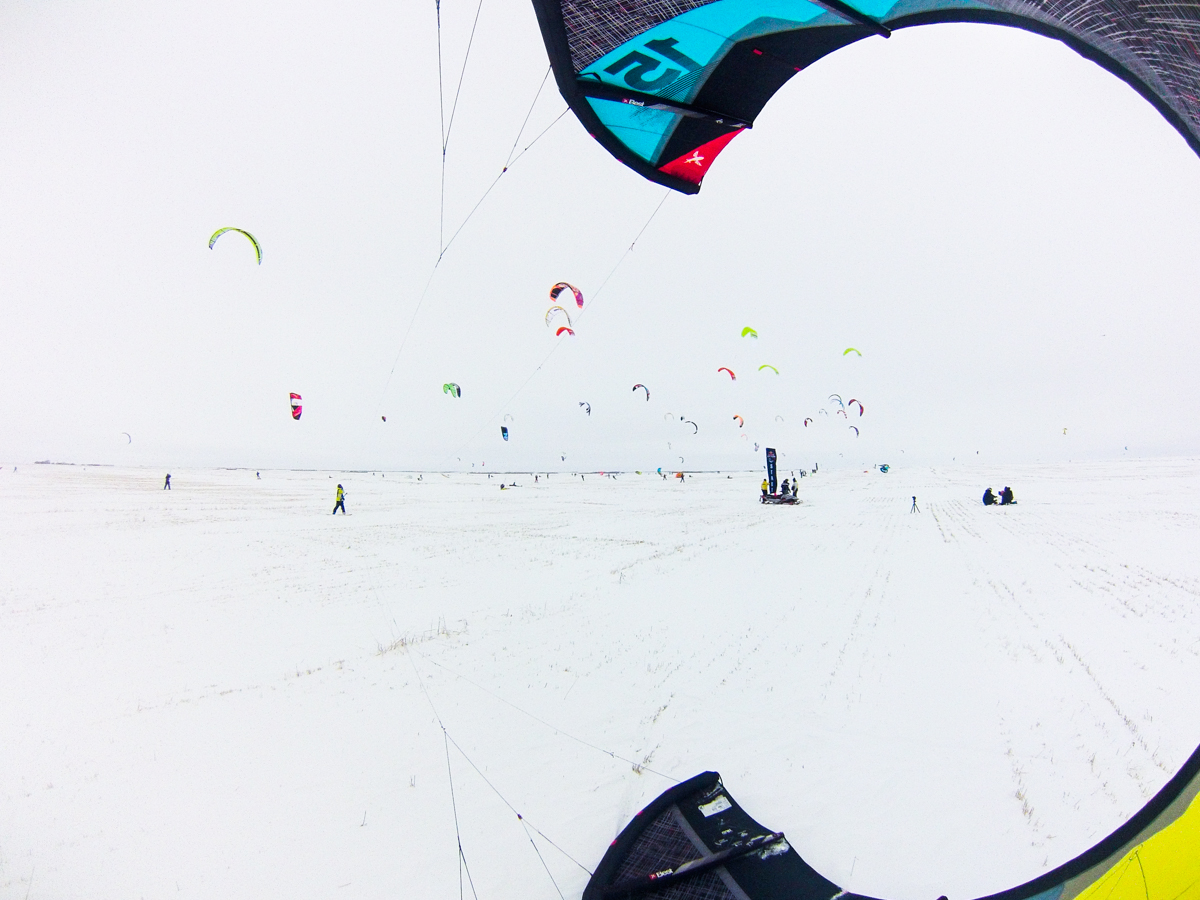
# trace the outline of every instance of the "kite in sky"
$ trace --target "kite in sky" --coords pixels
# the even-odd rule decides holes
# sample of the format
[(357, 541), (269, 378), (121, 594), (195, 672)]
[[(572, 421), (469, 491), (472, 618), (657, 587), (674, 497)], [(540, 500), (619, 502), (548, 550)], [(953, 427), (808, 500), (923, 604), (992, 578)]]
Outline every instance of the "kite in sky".
[(261, 247), (255, 237), (247, 231), (239, 228), (230, 227), (226, 227), (217, 230), (211, 237), (209, 243), (209, 249), (212, 250), (216, 242), (222, 235), (228, 232), (237, 232), (245, 236), (250, 242), (254, 248), (258, 264), (261, 265), (262, 259), (262, 252)]
[(289, 396), (290, 400), (291, 414), (293, 419), (298, 421), (301, 417), (302, 411), (302, 396), (296, 393), (290, 393)]
[(685, 193), (696, 193), (714, 160), (733, 138), (749, 127), (776, 92), (795, 75), (827, 55), (868, 37), (889, 37), (895, 29), (944, 22), (990, 23), (1020, 28), (1058, 40), (1122, 79), (1152, 104), (1200, 154), (1200, 7), (1175, 0), (1143, 5), (1119, 0), (1058, 0), (1036, 3), (1008, 0), (819, 0), (532, 0), (560, 93), (588, 132), (617, 159), (651, 181)]
[(573, 294), (578, 308), (582, 310), (584, 303), (584, 298), (582, 292), (577, 288), (565, 282), (559, 282), (550, 289), (549, 295), (552, 300), (557, 302), (560, 295), (564, 290), (568, 290)]

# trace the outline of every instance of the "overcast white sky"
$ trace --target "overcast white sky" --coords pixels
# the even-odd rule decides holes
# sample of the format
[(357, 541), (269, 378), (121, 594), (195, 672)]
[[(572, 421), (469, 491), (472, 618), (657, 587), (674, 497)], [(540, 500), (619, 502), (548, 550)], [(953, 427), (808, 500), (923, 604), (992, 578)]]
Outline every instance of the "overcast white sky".
[[(117, 2), (6, 3), (0, 14), (0, 459), (176, 465), (318, 466), (368, 468), (565, 468), (756, 467), (755, 441), (787, 452), (786, 465), (1046, 459), (1194, 452), (1200, 444), (1197, 283), (1200, 272), (1200, 162), (1174, 130), (1125, 84), (1052, 40), (992, 26), (917, 28), (841, 50), (794, 79), (718, 160), (698, 197), (672, 195), (599, 296), (594, 294), (665, 194), (610, 158), (569, 113), (502, 178), (438, 268), (389, 384), (389, 373), (438, 251), (439, 116), (433, 4), (159, 3)], [(452, 232), (501, 169), (548, 64), (530, 5), (522, 0), (485, 0), (448, 150), (446, 220)], [(557, 341), (542, 323), (550, 284), (573, 281), (590, 298), (576, 333), (537, 371)], [(443, 15), (447, 80), (453, 92), (476, 5), (446, 0)], [(862, 399), (861, 437), (819, 412), (831, 392)], [(550, 82), (533, 111), (522, 147), (566, 107)], [(226, 224), (253, 231), (265, 250), (261, 268), (237, 234), (208, 249), (208, 235)], [(303, 420), (289, 418), (288, 391), (304, 395)], [(663, 419), (667, 412), (697, 421), (701, 433)], [(446, 380), (463, 386), (459, 401), (442, 394)], [(636, 381), (651, 387), (649, 404), (629, 390)], [(744, 324), (759, 330), (758, 342), (738, 337)], [(731, 416), (745, 416), (744, 441)]]

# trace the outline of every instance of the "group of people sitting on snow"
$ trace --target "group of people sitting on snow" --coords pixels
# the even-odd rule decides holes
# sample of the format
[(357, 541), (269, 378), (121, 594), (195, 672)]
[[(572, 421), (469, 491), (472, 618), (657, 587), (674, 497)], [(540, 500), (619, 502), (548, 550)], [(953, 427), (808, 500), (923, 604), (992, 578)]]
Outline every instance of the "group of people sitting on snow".
[(997, 505), (1011, 505), (1015, 503), (1014, 497), (1011, 487), (1005, 486), (998, 496), (994, 494), (992, 488), (989, 486), (984, 493), (982, 498), (984, 506)]

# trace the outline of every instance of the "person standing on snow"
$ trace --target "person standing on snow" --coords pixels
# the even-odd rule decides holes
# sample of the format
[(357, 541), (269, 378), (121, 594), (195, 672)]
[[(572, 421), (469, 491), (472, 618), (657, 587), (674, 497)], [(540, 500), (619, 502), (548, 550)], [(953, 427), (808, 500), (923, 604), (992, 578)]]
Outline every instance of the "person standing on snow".
[(171, 476), (168, 472), (165, 477), (164, 485), (163, 489), (167, 490), (171, 490)]
[(769, 484), (766, 478), (762, 482), (761, 487), (762, 495), (764, 498), (768, 496), (769, 488)]
[(344, 505), (344, 491), (343, 486), (339, 483), (337, 487), (336, 503), (333, 511), (334, 516), (340, 508), (344, 516), (346, 512)]

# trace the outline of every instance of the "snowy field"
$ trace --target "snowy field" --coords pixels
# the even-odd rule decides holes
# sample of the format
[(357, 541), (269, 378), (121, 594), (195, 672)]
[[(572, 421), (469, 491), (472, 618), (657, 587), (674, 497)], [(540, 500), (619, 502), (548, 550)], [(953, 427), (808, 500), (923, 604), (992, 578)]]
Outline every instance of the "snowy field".
[[(1171, 460), (973, 470), (824, 471), (802, 482), (802, 506), (770, 509), (755, 502), (760, 474), (698, 475), (681, 485), (654, 475), (515, 477), (513, 491), (478, 476), (232, 471), (176, 471), (168, 494), (159, 471), (23, 465), (0, 476), (0, 898), (453, 898), (461, 891), (454, 816), (479, 900), (577, 898), (611, 838), (643, 804), (676, 781), (713, 768), (752, 816), (785, 834), (807, 861), (849, 890), (896, 900), (965, 899), (1020, 883), (1073, 856), (1124, 821), (1166, 782), (1200, 741), (1200, 461)], [(987, 485), (1013, 485), (1017, 507), (984, 509), (978, 498)], [(350, 517), (330, 517), (336, 482), (345, 484)]]

